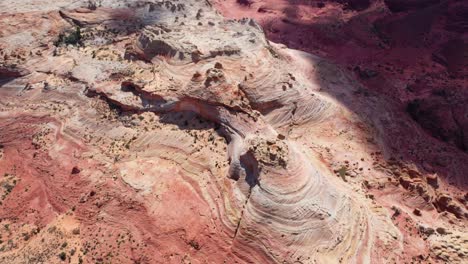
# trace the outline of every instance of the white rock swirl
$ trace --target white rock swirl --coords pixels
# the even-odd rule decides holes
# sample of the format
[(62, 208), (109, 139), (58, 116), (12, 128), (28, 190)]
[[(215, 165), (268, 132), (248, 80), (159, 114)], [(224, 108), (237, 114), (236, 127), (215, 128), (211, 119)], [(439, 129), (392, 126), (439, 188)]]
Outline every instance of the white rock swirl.
[[(160, 1), (156, 3), (130, 0), (134, 5), (123, 8), (119, 1), (104, 1), (106, 8), (60, 12), (60, 17), (82, 27), (84, 41), (93, 45), (78, 48), (60, 47), (41, 61), (30, 60), (26, 65), (30, 71), (51, 74), (51, 80), (61, 79), (86, 87), (85, 96), (73, 86), (69, 88), (84, 101), (96, 96), (126, 112), (152, 112), (162, 116), (175, 112), (191, 112), (215, 123), (228, 143), (227, 153), (229, 164), (226, 175), (234, 184), (216, 185), (223, 197), (214, 203), (208, 187), (200, 193), (226, 228), (210, 243), (215, 244), (228, 235), (231, 240), (207, 248), (218, 248), (227, 252), (212, 252), (222, 255), (226, 263), (369, 263), (383, 247), (393, 247), (399, 237), (389, 242), (382, 233), (395, 233), (393, 225), (387, 223), (369, 207), (369, 202), (353, 197), (352, 191), (334, 176), (311, 149), (294, 141), (286, 133), (290, 127), (319, 125), (343, 109), (333, 100), (320, 92), (320, 85), (307, 76), (307, 66), (323, 60), (306, 56), (268, 42), (260, 26), (252, 20), (224, 20), (211, 7), (207, 1)], [(101, 25), (128, 32), (128, 36), (119, 37), (106, 44), (105, 36), (98, 35)], [(143, 28), (128, 27), (136, 17)], [(118, 166), (130, 170), (131, 160)], [(339, 85), (354, 85), (344, 80), (339, 80)], [(182, 150), (186, 142), (167, 156)], [(148, 142), (141, 138), (136, 145), (144, 145)], [(211, 167), (195, 164), (205, 171)], [(54, 86), (52, 82), (48, 82), (45, 88)], [(204, 263), (214, 263), (203, 258)], [(176, 135), (170, 140), (178, 141)]]
[[(230, 257), (242, 263), (369, 263), (376, 233), (371, 231), (373, 217), (369, 209), (344, 191), (334, 180), (332, 175), (309, 150), (276, 131), (283, 127), (314, 122), (318, 124), (335, 112), (338, 106), (316, 91), (319, 85), (313, 83), (301, 72), (300, 66), (289, 60), (287, 52), (269, 44), (259, 26), (251, 20), (235, 21), (223, 21), (214, 15), (210, 21), (214, 25), (202, 28), (188, 22), (166, 26), (155, 25), (146, 27), (133, 45), (134, 55), (152, 63), (131, 63), (135, 73), (124, 80), (121, 85), (111, 85), (105, 82), (96, 82), (90, 89), (123, 109), (161, 113), (176, 111), (191, 111), (220, 125), (228, 142), (229, 177), (237, 182), (235, 190), (224, 198), (224, 213), (221, 217), (233, 236)], [(156, 69), (154, 74), (145, 75), (145, 67)]]

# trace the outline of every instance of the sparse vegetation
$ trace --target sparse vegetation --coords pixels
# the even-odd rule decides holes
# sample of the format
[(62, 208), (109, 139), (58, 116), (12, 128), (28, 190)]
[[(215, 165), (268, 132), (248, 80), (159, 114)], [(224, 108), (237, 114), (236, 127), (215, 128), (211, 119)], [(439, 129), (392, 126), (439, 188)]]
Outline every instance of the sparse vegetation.
[(102, 6), (102, 0), (88, 0), (88, 9), (92, 10), (96, 10), (97, 8)]
[(391, 207), (391, 208), (394, 212), (392, 216), (392, 219), (396, 219), (401, 213), (401, 211), (398, 207), (394, 206)]
[(65, 252), (61, 252), (59, 255), (59, 258), (63, 261), (67, 260), (66, 259), (66, 253)]
[(75, 46), (78, 45), (82, 45), (82, 38), (81, 29), (80, 27), (76, 27), (74, 31), (61, 33), (58, 38), (59, 39), (55, 42), (55, 46), (67, 45), (71, 45)]
[(345, 177), (347, 173), (347, 169), (348, 170), (346, 166), (342, 166), (338, 171), (339, 176), (346, 182), (347, 181)]
[(196, 250), (199, 250), (201, 248), (198, 242), (194, 240), (190, 240), (189, 243), (190, 246)]
[(80, 234), (80, 229), (78, 228), (74, 228), (72, 231), (73, 234), (76, 235)]

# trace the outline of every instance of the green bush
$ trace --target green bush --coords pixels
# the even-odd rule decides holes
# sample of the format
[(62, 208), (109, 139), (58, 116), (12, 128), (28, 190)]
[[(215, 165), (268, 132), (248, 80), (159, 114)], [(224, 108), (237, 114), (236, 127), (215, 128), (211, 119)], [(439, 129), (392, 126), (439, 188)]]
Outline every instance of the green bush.
[(67, 260), (66, 259), (66, 253), (65, 252), (61, 252), (59, 255), (59, 258), (63, 261)]
[(346, 182), (346, 178), (345, 177), (348, 169), (346, 168), (348, 167), (342, 166), (338, 171), (339, 176)]
[(81, 45), (82, 43), (82, 38), (81, 31), (80, 27), (76, 27), (74, 31), (67, 33), (61, 33), (59, 36), (58, 40), (56, 41), (55, 46), (66, 45)]

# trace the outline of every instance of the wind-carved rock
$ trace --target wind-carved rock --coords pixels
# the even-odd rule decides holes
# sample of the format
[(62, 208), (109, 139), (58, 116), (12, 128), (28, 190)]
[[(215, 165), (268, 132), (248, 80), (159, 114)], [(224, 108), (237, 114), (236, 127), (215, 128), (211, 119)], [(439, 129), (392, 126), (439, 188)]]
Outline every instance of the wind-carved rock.
[[(370, 219), (364, 207), (340, 191), (327, 179), (330, 172), (314, 165), (320, 162), (307, 158), (300, 147), (277, 130), (291, 125), (318, 122), (333, 113), (335, 105), (309, 85), (309, 81), (286, 60), (281, 52), (267, 42), (260, 28), (255, 23), (215, 20), (207, 32), (204, 28), (197, 31), (196, 38), (192, 33), (196, 25), (151, 26), (144, 29), (135, 43), (145, 57), (158, 67), (157, 78), (169, 81), (158, 86), (150, 81), (141, 87), (134, 104), (127, 106), (138, 111), (152, 111), (158, 114), (173, 112), (192, 112), (220, 126), (220, 133), (228, 143), (227, 151), (229, 166), (226, 177), (237, 182), (225, 210), (232, 213), (222, 217), (225, 224), (233, 233), (232, 252), (234, 258), (244, 261), (264, 262), (303, 259), (325, 261), (328, 257), (341, 255), (345, 261), (366, 262), (371, 257), (365, 250), (373, 247), (370, 237)], [(118, 99), (128, 92), (115, 87), (109, 87), (99, 93), (125, 107), (126, 102)], [(149, 108), (142, 104), (149, 98), (160, 98), (160, 103), (155, 103)], [(135, 83), (142, 83), (136, 72), (130, 79)], [(165, 89), (171, 83), (179, 83), (176, 89)]]
[[(14, 116), (1, 123), (0, 140), (7, 141), (5, 161), (15, 154), (14, 148), (30, 151), (24, 158), (40, 160), (40, 168), (48, 166), (50, 160), (67, 165), (65, 179), (54, 173), (35, 173), (33, 180), (49, 180), (33, 193), (35, 204), (47, 204), (41, 208), (55, 216), (61, 214), (71, 222), (76, 218), (94, 228), (97, 222), (107, 224), (127, 240), (132, 240), (120, 230), (129, 230), (144, 247), (128, 246), (128, 255), (140, 255), (133, 250), (149, 247), (141, 262), (210, 261), (214, 263), (334, 263), (369, 263), (389, 251), (396, 260), (402, 252), (403, 238), (380, 207), (376, 209), (333, 175), (313, 148), (294, 139), (289, 132), (296, 127), (311, 129), (345, 109), (319, 90), (330, 84), (346, 87), (356, 86), (344, 73), (318, 57), (293, 51), (268, 42), (261, 27), (251, 19), (224, 20), (204, 1), (180, 1), (135, 2), (124, 8), (116, 1), (103, 1), (111, 7), (61, 12), (65, 18), (83, 27), (83, 47), (66, 47), (21, 65), (33, 75), (20, 80), (33, 82), (29, 87), (37, 87), (55, 77), (65, 84), (56, 89), (43, 91), (33, 89), (16, 93), (18, 86), (9, 84), (9, 89), (0, 89), (1, 97), (13, 101), (0, 105), (9, 111), (26, 108), (25, 113), (46, 116), (39, 119)], [(113, 13), (141, 23), (141, 29), (126, 31), (126, 36), (95, 43), (93, 34), (102, 24), (112, 25), (116, 22)], [(55, 130), (47, 135), (63, 145), (31, 151), (30, 145), (12, 145), (31, 137), (21, 133), (33, 131), (32, 124), (51, 126)], [(437, 201), (441, 211), (465, 212), (458, 209), (458, 202), (440, 196)], [(77, 206), (60, 208), (66, 201), (59, 195), (51, 206), (48, 202), (55, 192), (76, 199)], [(320, 84), (310, 76), (311, 65), (319, 65), (314, 74), (321, 78), (322, 71), (328, 71), (331, 77), (322, 79)], [(84, 156), (82, 164), (67, 159), (78, 157), (80, 153)], [(78, 187), (63, 188), (64, 184), (75, 180)], [(189, 251), (192, 259), (175, 259)], [(35, 197), (52, 188), (38, 203)], [(19, 74), (4, 70), (11, 77), (25, 77)], [(52, 105), (57, 97), (65, 106)], [(85, 193), (80, 184), (90, 181)], [(411, 178), (401, 177), (409, 186)], [(25, 176), (34, 173), (28, 167)], [(51, 111), (60, 122), (52, 120)], [(128, 193), (121, 194), (119, 188), (125, 189)], [(119, 20), (119, 27), (126, 24)]]
[[(240, 31), (236, 33), (237, 35), (235, 41), (227, 41), (229, 37), (229, 31), (219, 30), (219, 26), (213, 23), (210, 27), (203, 27), (199, 25), (193, 25), (188, 21), (178, 25), (174, 24), (169, 25), (155, 25), (146, 27), (141, 33), (135, 44), (136, 49), (140, 51), (142, 57), (150, 60), (157, 56), (159, 56), (171, 58), (173, 63), (184, 63), (194, 62), (219, 56), (238, 56), (242, 53), (239, 44), (245, 45), (245, 38), (255, 38), (255, 35), (260, 33), (258, 31), (252, 34), (252, 29), (245, 32)], [(216, 22), (228, 26), (233, 22)], [(187, 32), (195, 32), (198, 34), (187, 34)], [(249, 43), (254, 47), (256, 43)], [(257, 26), (252, 22), (252, 27)]]
[(160, 56), (179, 59), (178, 60), (186, 60), (199, 61), (199, 52), (197, 46), (188, 42), (180, 42), (179, 39), (183, 37), (184, 33), (179, 31), (174, 31), (166, 27), (155, 27), (147, 27), (141, 34), (137, 42), (137, 46), (142, 52), (144, 57), (150, 60), (156, 56)]

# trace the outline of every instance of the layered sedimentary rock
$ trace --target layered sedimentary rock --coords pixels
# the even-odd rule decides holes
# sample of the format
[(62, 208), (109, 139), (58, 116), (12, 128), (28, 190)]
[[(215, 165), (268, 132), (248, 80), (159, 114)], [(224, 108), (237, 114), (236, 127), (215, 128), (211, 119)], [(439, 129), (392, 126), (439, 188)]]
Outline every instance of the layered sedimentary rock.
[[(391, 135), (411, 131), (410, 143), (417, 136), (430, 140), (409, 118), (397, 119), (395, 106), (377, 94), (371, 94), (347, 71), (324, 59), (267, 41), (262, 27), (251, 19), (227, 20), (218, 15), (209, 1), (107, 1), (87, 3), (60, 1), (42, 6), (32, 1), (16, 4), (3, 3), (0, 24), (1, 69), (0, 106), (0, 166), (2, 193), (0, 217), (3, 230), (0, 258), (5, 263), (45, 262), (102, 263), (366, 263), (449, 260), (455, 262), (466, 261), (466, 196), (462, 187), (466, 185), (467, 157), (447, 150), (441, 157), (450, 159), (460, 171), (440, 178), (429, 168), (419, 168), (410, 161), (382, 156), (388, 146), (378, 143)], [(359, 116), (356, 109), (365, 109), (366, 117)], [(389, 135), (381, 135), (382, 128), (389, 128)], [(448, 184), (448, 178), (460, 184), (455, 186)], [(397, 147), (406, 142), (396, 141)]]
[[(464, 1), (401, 1), (397, 0), (379, 1), (288, 1), (284, 0), (264, 1), (254, 1), (248, 6), (237, 4), (235, 0), (214, 1), (221, 14), (231, 18), (254, 17), (265, 29), (267, 37), (273, 41), (285, 44), (293, 48), (320, 55), (329, 59), (348, 69), (352, 69), (363, 84), (369, 89), (392, 99), (399, 108), (414, 104), (416, 100), (431, 101), (439, 101), (437, 93), (442, 90), (455, 95), (457, 101), (466, 101), (467, 97), (462, 87), (466, 87), (467, 49), (466, 21), (468, 6)], [(464, 150), (465, 148), (456, 137), (440, 137), (453, 120), (449, 117), (447, 125), (439, 121), (435, 129), (426, 129), (429, 133)], [(457, 106), (446, 107), (436, 104), (434, 108), (443, 115), (450, 115), (449, 111), (457, 111)], [(456, 129), (456, 134), (466, 134), (467, 119), (459, 118), (460, 125)], [(430, 115), (426, 116), (415, 117), (415, 121), (430, 119)], [(428, 128), (424, 123), (420, 123), (423, 128)], [(353, 5), (361, 7), (352, 9)]]

